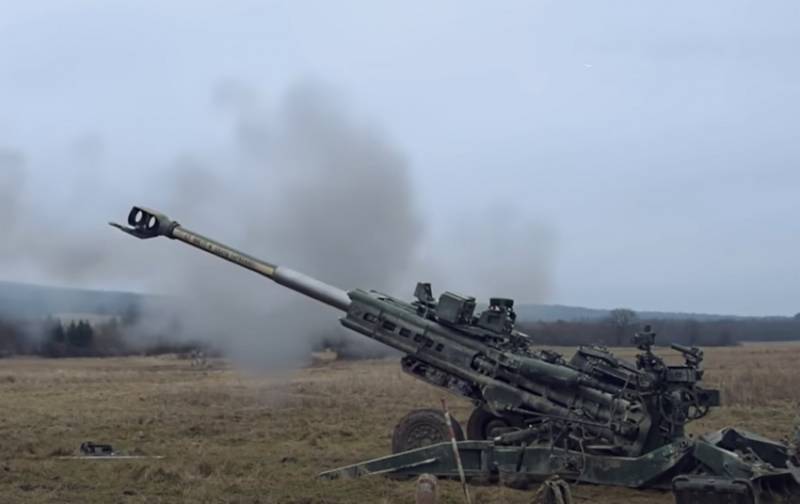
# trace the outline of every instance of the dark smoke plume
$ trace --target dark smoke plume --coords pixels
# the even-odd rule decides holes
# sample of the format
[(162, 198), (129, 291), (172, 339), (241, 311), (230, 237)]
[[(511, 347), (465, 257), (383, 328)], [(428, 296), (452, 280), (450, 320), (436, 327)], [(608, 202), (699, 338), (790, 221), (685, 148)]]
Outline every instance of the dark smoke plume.
[[(545, 293), (550, 239), (545, 227), (511, 217), (512, 211), (500, 219), (492, 210), (483, 217), (476, 210), (441, 236), (426, 236), (424, 221), (418, 213), (407, 159), (374, 124), (359, 119), (331, 89), (311, 84), (293, 87), (278, 103), (264, 103), (256, 92), (238, 83), (226, 83), (215, 90), (213, 102), (231, 121), (230, 144), (219, 153), (190, 149), (170, 163), (123, 178), (118, 167), (109, 164), (103, 139), (92, 134), (73, 143), (66, 155), (67, 182), (57, 189), (60, 196), (44, 202), (32, 179), (41, 183), (56, 167), (36, 163), (34, 154), (0, 150), (0, 214), (9, 223), (0, 246), (0, 276), (22, 265), (48, 282), (78, 286), (133, 286), (140, 290), (168, 294), (166, 305), (146, 307), (132, 341), (157, 332), (176, 339), (208, 341), (242, 360), (262, 367), (291, 366), (306, 360), (315, 341), (345, 338), (333, 311), (227, 263), (167, 240), (140, 242), (113, 231), (103, 223), (124, 218), (129, 203), (161, 209), (187, 226), (259, 257), (295, 268), (342, 288), (363, 287), (409, 296), (416, 280), (432, 279), (438, 290), (460, 290), (480, 297), (511, 294), (525, 300), (540, 300)], [(352, 336), (357, 346), (377, 345), (364, 338)]]
[[(332, 311), (223, 262), (172, 243), (139, 243), (106, 229), (65, 218), (69, 212), (99, 224), (110, 217), (122, 217), (125, 211), (116, 199), (161, 208), (185, 224), (265, 259), (290, 265), (346, 289), (359, 285), (390, 289), (404, 275), (418, 245), (421, 228), (413, 206), (411, 182), (405, 157), (370, 123), (361, 123), (343, 107), (332, 91), (313, 85), (296, 86), (274, 107), (261, 103), (253, 92), (239, 85), (224, 85), (215, 94), (215, 104), (225, 109), (233, 122), (231, 151), (205, 156), (191, 152), (142, 179), (132, 180), (130, 194), (121, 195), (97, 173), (103, 142), (84, 138), (72, 150), (77, 160), (64, 204), (35, 205), (36, 192), (23, 189), (28, 168), (23, 155), (5, 151), (1, 158), (2, 215), (13, 217), (1, 250), (4, 266), (23, 261), (57, 283), (107, 283), (135, 279), (140, 289), (173, 295), (170, 309), (145, 309), (141, 326), (134, 338), (157, 332), (180, 332), (180, 337), (210, 341), (235, 356), (266, 366), (291, 365), (307, 357), (313, 340), (341, 332)], [(178, 311), (178, 318), (162, 314)]]
[[(234, 117), (234, 159), (227, 169), (220, 170), (186, 158), (171, 169), (177, 187), (188, 188), (166, 204), (175, 215), (215, 229), (214, 234), (251, 253), (296, 268), (343, 288), (365, 285), (391, 289), (406, 272), (419, 241), (420, 226), (412, 204), (411, 182), (405, 158), (368, 124), (360, 124), (329, 95), (330, 91), (311, 86), (296, 87), (272, 110), (256, 101), (250, 92), (229, 87), (219, 89), (218, 98)], [(188, 334), (206, 334), (215, 341), (229, 338), (237, 343), (230, 350), (241, 358), (253, 357), (283, 363), (305, 359), (314, 340), (342, 332), (333, 313), (309, 300), (211, 258), (186, 256), (181, 268), (174, 270), (159, 287), (163, 290), (177, 288), (176, 294), (187, 302), (182, 324)]]

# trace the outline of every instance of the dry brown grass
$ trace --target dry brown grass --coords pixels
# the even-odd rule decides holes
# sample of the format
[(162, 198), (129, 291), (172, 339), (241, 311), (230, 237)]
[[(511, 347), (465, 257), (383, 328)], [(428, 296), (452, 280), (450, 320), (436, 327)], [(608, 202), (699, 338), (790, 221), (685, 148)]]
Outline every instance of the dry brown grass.
[[(122, 359), (0, 360), (0, 502), (149, 502), (336, 503), (356, 502), (413, 503), (413, 483), (374, 478), (329, 482), (315, 479), (318, 471), (388, 453), (393, 424), (411, 408), (436, 407), (441, 393), (402, 374), (396, 361), (339, 362), (279, 376), (260, 376), (235, 371), (222, 361), (209, 370), (192, 369), (189, 361), (166, 358), (128, 358)], [(800, 393), (798, 365), (800, 345), (763, 345), (707, 350), (707, 382), (721, 386), (727, 405), (692, 426), (695, 433), (735, 424), (778, 439), (790, 431)], [(74, 453), (81, 441), (109, 442), (130, 453), (167, 456), (160, 460), (106, 461), (62, 460), (58, 456)], [(669, 503), (672, 497), (664, 493), (582, 486), (576, 490), (578, 497), (594, 502)], [(475, 488), (477, 503), (528, 503), (532, 493), (494, 487)], [(445, 481), (441, 486), (443, 503), (461, 502), (457, 485)], [(468, 403), (451, 398), (454, 415), (464, 421), (470, 412)]]

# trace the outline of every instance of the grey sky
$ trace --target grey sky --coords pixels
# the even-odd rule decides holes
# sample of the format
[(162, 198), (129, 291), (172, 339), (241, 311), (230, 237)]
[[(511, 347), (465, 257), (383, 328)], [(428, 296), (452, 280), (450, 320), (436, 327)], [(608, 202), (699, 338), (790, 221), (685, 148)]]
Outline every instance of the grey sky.
[[(225, 143), (231, 126), (210, 102), (220, 82), (242, 82), (268, 96), (278, 96), (296, 81), (313, 78), (333, 85), (365, 121), (372, 121), (409, 157), (419, 212), (427, 218), (431, 254), (457, 254), (461, 244), (448, 251), (452, 229), (468, 230), (463, 221), (490, 212), (511, 212), (544, 228), (553, 254), (546, 302), (594, 306), (752, 314), (788, 314), (800, 311), (800, 226), (798, 196), (800, 185), (800, 2), (617, 2), (199, 2), (82, 1), (0, 2), (0, 148), (21, 149), (32, 159), (38, 202), (55, 217), (62, 213), (65, 183), (78, 175), (71, 162), (92, 165), (95, 155), (105, 159), (83, 185), (90, 192), (96, 178), (104, 178), (114, 203), (80, 215), (98, 223), (119, 215), (103, 215), (109, 207), (124, 213), (131, 195), (140, 195), (148, 176), (157, 181), (156, 168), (188, 151), (211, 152)], [(0, 266), (0, 277), (37, 281), (35, 271)], [(492, 235), (491, 240), (532, 244), (526, 237)], [(145, 174), (134, 178), (122, 171), (136, 166)], [(506, 258), (519, 261), (518, 249)], [(130, 181), (139, 189), (122, 188)]]

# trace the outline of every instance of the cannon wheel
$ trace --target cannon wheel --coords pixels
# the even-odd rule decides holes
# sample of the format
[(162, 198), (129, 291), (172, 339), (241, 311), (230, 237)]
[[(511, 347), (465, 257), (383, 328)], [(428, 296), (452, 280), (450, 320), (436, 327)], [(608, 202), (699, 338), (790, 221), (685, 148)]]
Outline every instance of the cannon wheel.
[(507, 420), (496, 416), (482, 407), (479, 407), (474, 409), (468, 420), (467, 427), (467, 438), (471, 440), (484, 440), (491, 439), (512, 427)]
[[(394, 430), (392, 438), (392, 452), (396, 454), (405, 451), (431, 445), (450, 440), (449, 430), (445, 421), (444, 415), (441, 411), (433, 409), (418, 409), (410, 412), (398, 422)], [(460, 441), (464, 439), (463, 431), (460, 425), (455, 419), (451, 418), (456, 440)]]

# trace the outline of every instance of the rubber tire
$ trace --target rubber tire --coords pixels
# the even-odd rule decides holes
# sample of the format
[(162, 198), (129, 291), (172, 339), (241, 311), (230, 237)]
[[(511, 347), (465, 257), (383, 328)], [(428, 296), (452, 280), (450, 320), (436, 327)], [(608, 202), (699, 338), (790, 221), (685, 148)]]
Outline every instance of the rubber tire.
[(479, 407), (474, 409), (468, 420), (467, 427), (467, 439), (472, 440), (486, 440), (488, 436), (487, 435), (486, 429), (489, 423), (495, 421), (503, 422), (507, 426), (510, 424), (505, 420), (496, 416), (483, 408)]
[[(435, 409), (418, 409), (410, 412), (400, 420), (394, 429), (392, 439), (392, 453), (398, 453), (450, 440), (450, 434), (443, 413)], [(464, 439), (463, 431), (457, 420), (451, 416), (451, 421), (456, 439), (460, 441)]]

